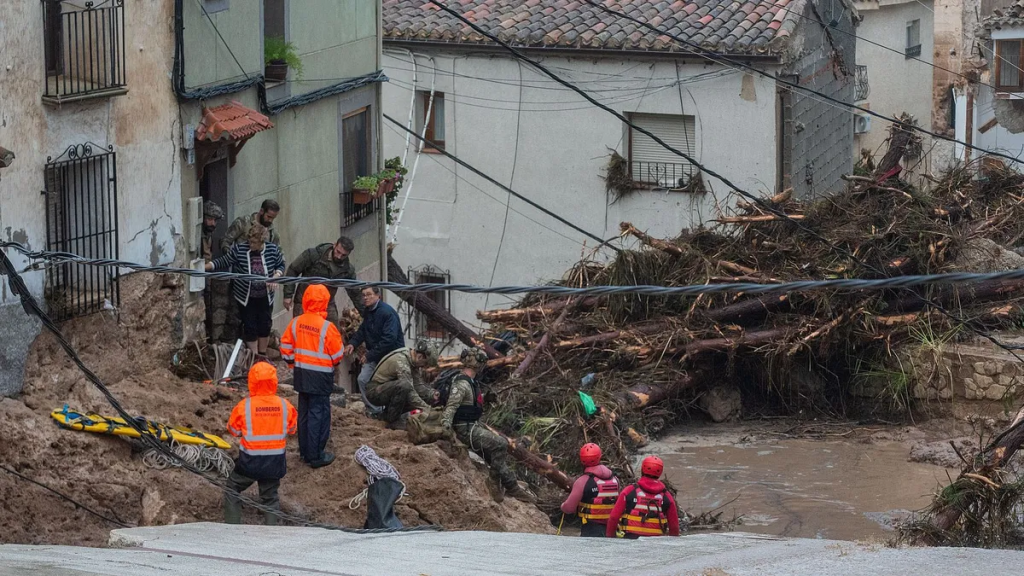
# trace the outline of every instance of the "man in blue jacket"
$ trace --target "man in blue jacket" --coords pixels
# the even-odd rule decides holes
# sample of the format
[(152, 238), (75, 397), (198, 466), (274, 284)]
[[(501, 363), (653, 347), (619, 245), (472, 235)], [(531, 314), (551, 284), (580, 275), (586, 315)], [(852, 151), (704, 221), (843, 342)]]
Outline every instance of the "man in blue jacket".
[(400, 319), (396, 310), (381, 299), (381, 290), (375, 286), (362, 289), (361, 295), (364, 306), (363, 319), (358, 330), (349, 341), (344, 354), (349, 355), (363, 343), (366, 347), (366, 352), (357, 382), (361, 393), (365, 394), (365, 389), (374, 372), (379, 361), (388, 354), (405, 346), (404, 338)]

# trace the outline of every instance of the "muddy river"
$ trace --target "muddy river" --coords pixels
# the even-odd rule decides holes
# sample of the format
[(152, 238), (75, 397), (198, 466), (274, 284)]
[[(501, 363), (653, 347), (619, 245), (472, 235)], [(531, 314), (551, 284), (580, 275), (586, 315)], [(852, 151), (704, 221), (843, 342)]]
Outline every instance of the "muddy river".
[(724, 518), (743, 516), (736, 530), (783, 536), (855, 540), (885, 540), (892, 536), (893, 521), (927, 505), (940, 482), (946, 479), (947, 469), (935, 465), (908, 462), (909, 447), (906, 442), (881, 439), (800, 439), (757, 436), (729, 437), (728, 433), (703, 436), (677, 431), (650, 449), (664, 458), (667, 476), (679, 491), (679, 503), (687, 512), (696, 513), (721, 507)]

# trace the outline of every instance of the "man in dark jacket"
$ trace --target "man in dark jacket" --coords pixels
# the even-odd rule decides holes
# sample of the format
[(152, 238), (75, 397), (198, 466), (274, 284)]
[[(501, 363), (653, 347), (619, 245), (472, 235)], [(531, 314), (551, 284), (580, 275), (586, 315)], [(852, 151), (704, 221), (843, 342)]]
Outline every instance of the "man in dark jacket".
[[(356, 279), (356, 271), (349, 258), (354, 248), (354, 241), (342, 235), (334, 244), (325, 243), (303, 251), (298, 258), (289, 265), (285, 275), (289, 277), (316, 277), (332, 279)], [(294, 317), (300, 316), (303, 312), (301, 303), (303, 294), (307, 285), (297, 285), (290, 284), (284, 286), (284, 297), (283, 304), (286, 309), (292, 310)], [(327, 320), (336, 324), (340, 318), (335, 299), (338, 287), (328, 286), (330, 300), (327, 311)], [(345, 289), (354, 306), (362, 316), (363, 308), (360, 290), (355, 288)]]
[(366, 344), (366, 352), (357, 382), (361, 393), (365, 394), (366, 386), (381, 359), (388, 354), (405, 346), (400, 319), (396, 310), (381, 299), (381, 290), (375, 286), (362, 289), (362, 298), (364, 306), (363, 319), (358, 330), (352, 337), (344, 352), (348, 355), (362, 344)]

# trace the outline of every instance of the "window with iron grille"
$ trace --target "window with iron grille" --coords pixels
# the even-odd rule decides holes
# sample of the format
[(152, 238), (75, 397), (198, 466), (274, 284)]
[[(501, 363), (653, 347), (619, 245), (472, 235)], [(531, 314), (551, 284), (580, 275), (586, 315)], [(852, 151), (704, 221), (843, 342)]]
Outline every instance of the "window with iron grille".
[(126, 93), (124, 0), (42, 0), (44, 40), (43, 44), (46, 73), (43, 101), (51, 105), (91, 97), (111, 96)]
[(371, 175), (372, 171), (372, 149), (370, 109), (364, 108), (346, 116), (342, 120), (343, 189), (342, 193), (343, 227), (351, 225), (374, 212), (380, 200), (374, 199), (365, 204), (357, 204), (352, 184), (361, 176)]
[[(430, 265), (426, 265), (417, 269), (410, 269), (409, 274), (410, 282), (417, 284), (424, 284), (428, 283), (439, 284), (450, 284), (450, 273), (445, 270), (441, 270)], [(418, 338), (447, 339), (447, 331), (438, 321), (420, 312), (416, 312), (416, 333)], [(450, 312), (450, 300), (448, 291), (431, 291), (422, 294), (432, 300), (443, 309)]]
[(866, 65), (856, 65), (855, 72), (855, 100), (866, 100), (870, 92), (870, 86), (868, 80), (868, 71)]
[(1024, 91), (1024, 72), (1020, 69), (1024, 61), (1024, 39), (1015, 39), (1013, 40), (996, 40), (995, 45), (996, 56), (995, 61), (995, 87), (998, 92), (1020, 93)]
[[(112, 147), (104, 148), (87, 143), (70, 147), (56, 159), (48, 158), (44, 169), (45, 181), (47, 236), (47, 250), (69, 252), (89, 258), (118, 259), (118, 233), (116, 155)], [(48, 268), (45, 295), (50, 314), (59, 321), (118, 306), (119, 301), (119, 275), (117, 267), (101, 267), (61, 262)]]
[(920, 27), (920, 19), (916, 19), (911, 21), (907, 22), (906, 29), (906, 47), (905, 54), (906, 58), (910, 58), (920, 56), (921, 52)]
[[(672, 189), (684, 188), (688, 184), (695, 173), (694, 166), (678, 155), (668, 150), (648, 136), (630, 127), (629, 132), (629, 159), (630, 171), (633, 181), (642, 186)], [(695, 117), (687, 115), (645, 114), (630, 114), (631, 122), (656, 136), (672, 147), (692, 157), (696, 156)]]

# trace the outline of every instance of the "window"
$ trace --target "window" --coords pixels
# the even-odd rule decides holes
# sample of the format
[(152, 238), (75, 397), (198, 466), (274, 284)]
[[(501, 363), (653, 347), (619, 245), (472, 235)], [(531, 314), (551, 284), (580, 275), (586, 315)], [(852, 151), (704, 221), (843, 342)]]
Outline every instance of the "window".
[(364, 108), (344, 117), (342, 121), (342, 155), (343, 191), (342, 196), (343, 226), (348, 226), (365, 217), (372, 214), (379, 199), (372, 200), (369, 204), (359, 204), (355, 202), (352, 185), (360, 177), (373, 173), (372, 167), (371, 148), (372, 144), (369, 108)]
[[(70, 252), (90, 258), (118, 259), (117, 226), (116, 155), (111, 148), (104, 148), (89, 143), (70, 147), (57, 159), (48, 161), (44, 168), (48, 250)], [(104, 268), (63, 262), (48, 268), (45, 293), (49, 313), (58, 321), (103, 310), (108, 305), (116, 307), (119, 301), (119, 277), (117, 268)]]
[(42, 99), (48, 105), (94, 97), (111, 96), (126, 93), (125, 57), (124, 0), (109, 0), (105, 2), (86, 2), (76, 3), (69, 0), (43, 0), (44, 41), (43, 46), (47, 81)]
[[(672, 189), (682, 188), (686, 186), (695, 173), (693, 165), (674, 153), (666, 149), (649, 137), (642, 133), (630, 128), (629, 133), (629, 162), (632, 179), (639, 185)], [(655, 135), (670, 146), (692, 157), (695, 156), (695, 117), (687, 115), (632, 114), (629, 119), (636, 125)]]
[(224, 11), (229, 9), (229, 0), (203, 0), (203, 6), (208, 14), (212, 14), (218, 12)]
[(906, 28), (906, 46), (905, 57), (910, 58), (920, 56), (921, 52), (920, 29), (920, 21), (918, 18), (907, 23)]
[(287, 39), (285, 20), (285, 0), (263, 0), (263, 11), (264, 37), (278, 37)]
[[(417, 338), (443, 339), (447, 338), (447, 331), (438, 321), (418, 311), (416, 317)], [(416, 284), (434, 283), (439, 284), (450, 284), (450, 273), (431, 266), (427, 265), (415, 270), (410, 270), (409, 276), (412, 282)], [(446, 311), (450, 312), (450, 306), (449, 291), (433, 291), (424, 293), (424, 295)]]
[(868, 71), (866, 65), (856, 65), (855, 70), (855, 100), (859, 101), (867, 99), (870, 92), (870, 87), (868, 79)]
[[(434, 91), (432, 104), (430, 91), (419, 91), (420, 97), (420, 107), (421, 129), (425, 123), (426, 130), (424, 137), (427, 141), (434, 142), (434, 146), (424, 144), (425, 149), (445, 150), (445, 99), (443, 93)], [(428, 108), (431, 112), (427, 118)]]
[(1024, 74), (1021, 70), (1021, 64), (1024, 60), (1021, 53), (1024, 48), (1024, 40), (996, 40), (995, 72), (996, 80), (996, 90), (1000, 92), (1024, 92)]

